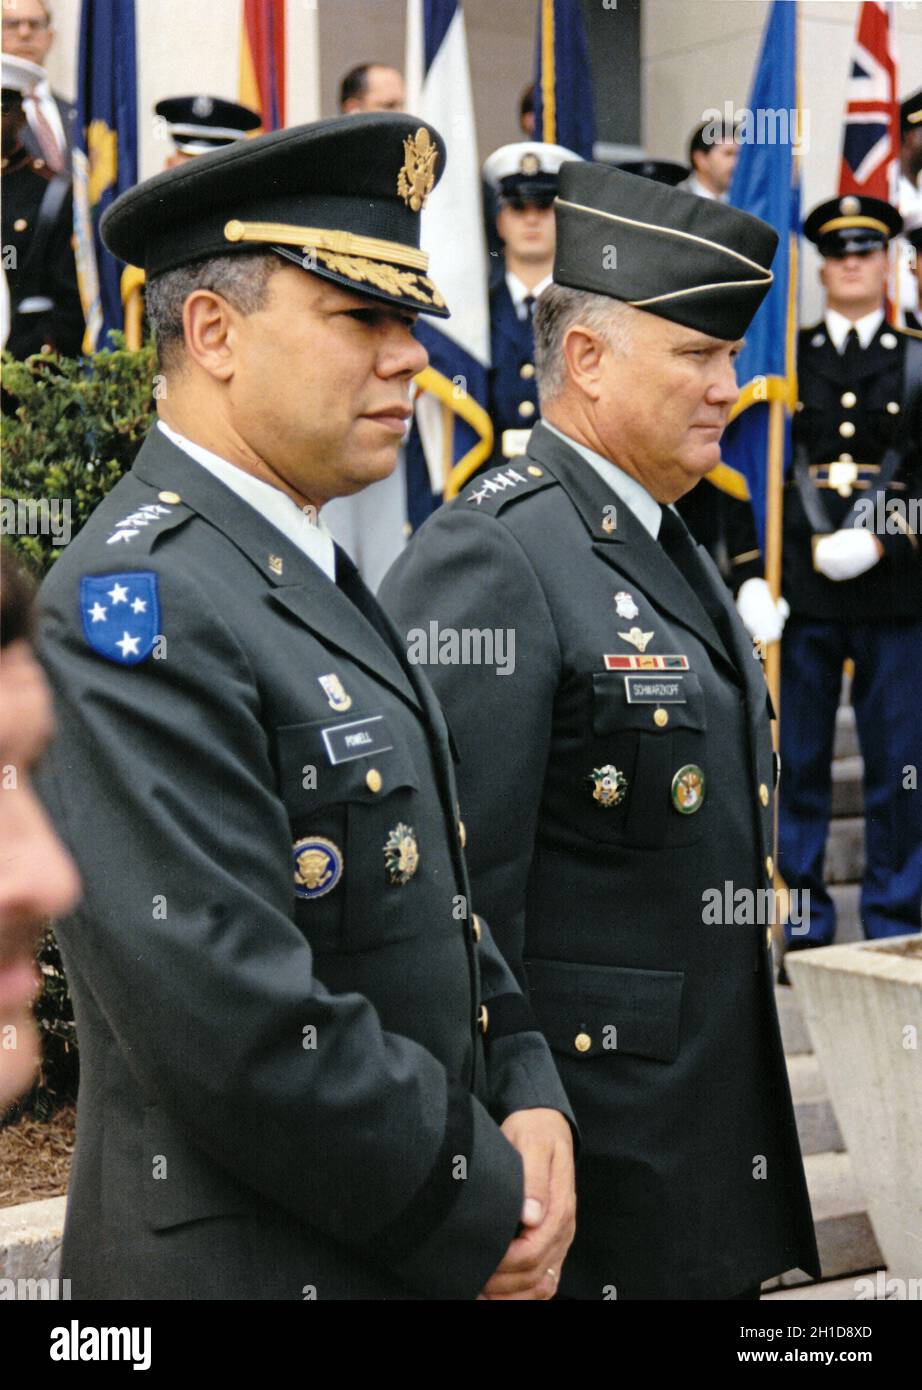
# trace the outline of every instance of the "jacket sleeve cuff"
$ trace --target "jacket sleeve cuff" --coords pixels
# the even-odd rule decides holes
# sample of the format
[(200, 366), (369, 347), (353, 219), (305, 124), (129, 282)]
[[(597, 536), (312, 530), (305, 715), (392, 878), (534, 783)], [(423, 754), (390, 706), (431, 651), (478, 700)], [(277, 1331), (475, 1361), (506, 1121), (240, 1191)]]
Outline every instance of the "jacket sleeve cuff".
[(430, 1299), (476, 1299), (501, 1261), (518, 1229), (524, 1197), (524, 1178), (521, 1157), (478, 1101), (465, 1091), (469, 1109), (459, 1125), (457, 1117), (446, 1128), (446, 1141), (423, 1189), (450, 1194), (439, 1221), (420, 1237), (419, 1208), (425, 1209), (431, 1200), (425, 1190), (416, 1196), (408, 1209), (375, 1242), (376, 1252), (404, 1282)]
[(537, 1108), (553, 1109), (564, 1115), (571, 1127), (575, 1154), (579, 1152), (580, 1142), (579, 1132), (573, 1112), (546, 1040), (538, 1031), (516, 1032), (487, 1042), (488, 1077), (491, 1097), (491, 1112), (499, 1125), (515, 1111)]

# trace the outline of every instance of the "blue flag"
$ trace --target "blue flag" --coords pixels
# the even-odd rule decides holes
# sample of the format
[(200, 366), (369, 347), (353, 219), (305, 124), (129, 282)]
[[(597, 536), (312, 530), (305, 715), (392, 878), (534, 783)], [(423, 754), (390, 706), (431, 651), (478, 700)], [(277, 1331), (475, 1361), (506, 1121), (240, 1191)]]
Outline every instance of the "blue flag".
[(790, 418), (796, 401), (797, 251), (800, 222), (799, 163), (798, 154), (801, 131), (797, 87), (797, 4), (787, 0), (772, 0), (748, 108), (738, 129), (739, 151), (730, 191), (729, 203), (770, 223), (781, 237), (773, 266), (774, 282), (750, 326), (736, 368), (742, 394), (722, 441), (723, 468), (746, 482), (752, 501), (760, 543), (764, 543), (767, 477), (769, 400), (782, 400), (785, 406), (785, 456), (790, 454)]
[(87, 326), (83, 349), (89, 352), (106, 345), (107, 331), (124, 327), (120, 286), (121, 263), (103, 247), (98, 231), (101, 215), (114, 199), (138, 181), (137, 138), (137, 86), (134, 0), (83, 0), (80, 26), (77, 143), (74, 152), (74, 220), (78, 279)]
[(540, 0), (536, 49), (534, 139), (561, 145), (589, 160), (593, 157), (595, 126), (592, 83), (588, 46), (580, 0)]

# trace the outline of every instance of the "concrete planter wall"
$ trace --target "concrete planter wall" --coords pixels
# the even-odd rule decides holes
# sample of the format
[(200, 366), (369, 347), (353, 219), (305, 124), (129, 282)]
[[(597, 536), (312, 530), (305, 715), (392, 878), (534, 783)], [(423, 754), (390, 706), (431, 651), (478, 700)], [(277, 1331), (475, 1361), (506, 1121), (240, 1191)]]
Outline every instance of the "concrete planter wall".
[[(66, 1198), (62, 1196), (0, 1209), (0, 1298), (49, 1297), (47, 1290), (37, 1294), (21, 1287), (11, 1291), (10, 1283), (31, 1280), (57, 1281), (66, 1202)], [(52, 1292), (51, 1297), (62, 1296), (57, 1292)]]
[(856, 1179), (865, 1197), (868, 1213), (892, 1279), (905, 1281), (904, 1298), (922, 1299), (922, 937), (915, 935), (790, 953), (785, 961), (827, 1085)]

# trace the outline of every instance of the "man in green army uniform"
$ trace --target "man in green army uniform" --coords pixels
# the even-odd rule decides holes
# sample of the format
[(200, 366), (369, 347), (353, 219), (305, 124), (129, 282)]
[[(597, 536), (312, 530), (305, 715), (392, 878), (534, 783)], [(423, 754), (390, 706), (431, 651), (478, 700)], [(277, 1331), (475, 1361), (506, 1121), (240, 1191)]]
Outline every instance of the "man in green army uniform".
[(66, 730), (41, 773), (41, 791), (81, 871), (86, 894), (79, 914), (59, 927), (82, 1053), (78, 1135), (61, 1264), (77, 1298), (549, 1298), (574, 1229), (569, 1109), (549, 1052), (484, 922), (472, 912), (448, 730), (427, 682), (408, 663), (393, 628), (317, 517), (327, 498), (355, 491), (392, 470), (407, 413), (408, 384), (426, 357), (411, 331), (417, 312), (447, 313), (419, 247), (419, 212), (445, 161), (436, 131), (402, 115), (339, 118), (236, 143), (143, 183), (112, 204), (102, 227), (110, 251), (147, 272), (149, 306), (167, 386), (139, 458), (57, 562), (44, 587), (43, 658)]
[[(554, 284), (542, 293), (534, 318), (541, 415), (524, 457), (476, 481), (426, 522), (383, 583), (382, 600), (428, 667), (458, 743), (473, 886), (551, 1044), (580, 1126), (579, 1225), (560, 1288), (566, 1297), (636, 1299), (757, 1298), (761, 1281), (796, 1266), (818, 1273), (816, 1247), (774, 1002), (770, 947), (773, 761), (765, 677), (719, 572), (671, 505), (719, 461), (719, 439), (738, 393), (733, 362), (745, 330), (770, 285), (775, 231), (741, 211), (599, 165), (565, 162), (559, 173)], [(504, 634), (505, 664), (442, 664), (445, 632)]]

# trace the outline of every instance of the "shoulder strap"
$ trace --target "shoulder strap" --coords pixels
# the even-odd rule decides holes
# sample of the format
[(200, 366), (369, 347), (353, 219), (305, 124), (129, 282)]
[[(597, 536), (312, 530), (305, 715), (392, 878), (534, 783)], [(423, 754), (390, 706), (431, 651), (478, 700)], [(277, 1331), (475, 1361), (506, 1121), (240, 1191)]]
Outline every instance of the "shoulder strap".
[(28, 253), (27, 265), (33, 264), (40, 266), (45, 262), (48, 245), (62, 208), (70, 190), (70, 181), (65, 175), (57, 175), (49, 181), (44, 193), (37, 216), (35, 230)]

